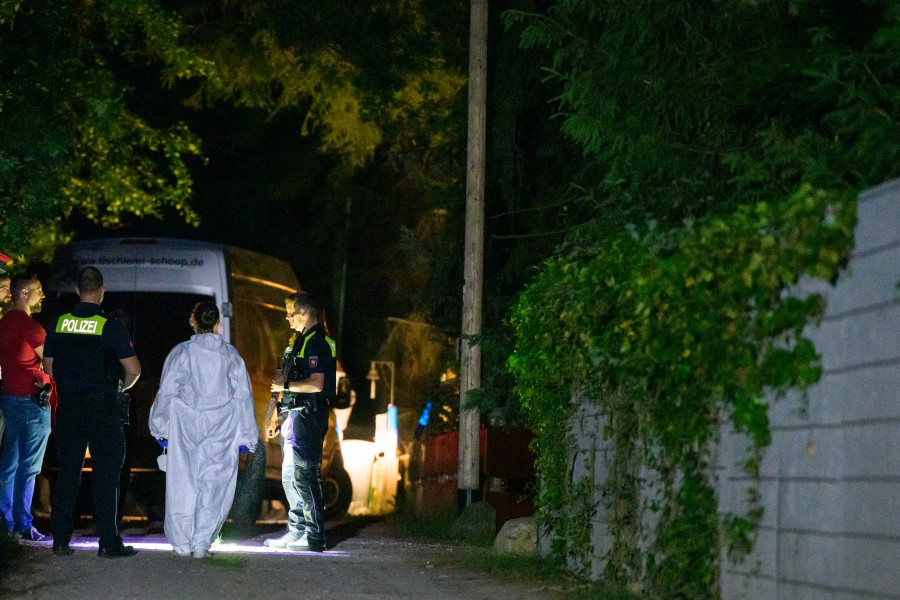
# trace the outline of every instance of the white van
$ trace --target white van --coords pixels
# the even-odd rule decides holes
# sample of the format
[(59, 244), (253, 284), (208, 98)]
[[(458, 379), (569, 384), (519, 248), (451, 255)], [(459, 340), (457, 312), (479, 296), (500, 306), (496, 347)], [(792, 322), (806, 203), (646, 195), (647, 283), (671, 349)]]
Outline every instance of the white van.
[[(102, 272), (106, 291), (103, 306), (107, 313), (121, 314), (129, 324), (136, 352), (142, 366), (142, 375), (133, 392), (127, 463), (131, 473), (130, 495), (152, 521), (161, 516), (163, 491), (155, 461), (159, 451), (147, 428), (149, 409), (157, 390), (164, 360), (173, 347), (193, 334), (187, 320), (197, 301), (214, 301), (221, 310), (221, 335), (238, 349), (246, 364), (252, 384), (258, 425), (264, 423), (271, 393), (269, 384), (279, 363), (289, 332), (285, 317), (284, 298), (301, 288), (289, 264), (273, 257), (232, 246), (188, 240), (157, 238), (112, 238), (76, 242), (60, 250), (50, 279), (44, 287), (47, 297), (41, 320), (49, 323), (70, 309), (77, 300), (73, 289), (78, 271), (91, 264)], [(233, 520), (255, 521), (263, 498), (283, 499), (280, 482), (281, 453), (276, 441), (260, 445), (260, 450), (245, 460), (232, 513)], [(343, 470), (339, 444), (326, 444), (323, 478), (329, 476), (337, 481), (322, 486), (333, 493), (326, 503), (331, 514), (344, 514), (350, 501), (349, 479)], [(127, 469), (121, 483), (128, 487)]]

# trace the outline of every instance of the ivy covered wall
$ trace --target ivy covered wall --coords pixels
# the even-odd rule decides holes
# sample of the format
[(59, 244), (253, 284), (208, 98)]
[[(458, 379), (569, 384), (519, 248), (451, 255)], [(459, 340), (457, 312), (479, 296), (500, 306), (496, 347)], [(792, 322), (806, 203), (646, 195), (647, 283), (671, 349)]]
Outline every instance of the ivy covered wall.
[[(761, 464), (758, 483), (764, 510), (754, 551), (741, 564), (722, 563), (722, 596), (730, 600), (821, 598), (891, 598), (900, 588), (900, 430), (900, 180), (894, 180), (860, 194), (853, 258), (833, 288), (821, 281), (802, 280), (798, 289), (823, 294), (826, 309), (819, 323), (810, 325), (805, 333), (821, 353), (822, 377), (803, 394), (793, 393), (770, 405), (769, 414), (772, 439)], [(738, 510), (752, 481), (734, 466), (747, 442), (742, 436), (726, 432), (720, 450), (720, 510)]]
[[(821, 295), (796, 296), (785, 292), (805, 275), (834, 281), (850, 255), (855, 214), (854, 200), (805, 185), (784, 201), (743, 206), (728, 215), (687, 223), (678, 229), (635, 228), (604, 244), (586, 230), (548, 262), (521, 297), (511, 316), (517, 343), (509, 363), (522, 404), (536, 437), (539, 520), (551, 534), (546, 544), (550, 557), (595, 576), (592, 519), (599, 514), (606, 520), (612, 542), (603, 551), (602, 577), (612, 584), (637, 590), (653, 598), (717, 598), (722, 553), (739, 559), (752, 549), (763, 513), (757, 492), (748, 492), (749, 504), (720, 514), (714, 489), (719, 427), (725, 419), (748, 440), (739, 462), (749, 478), (758, 479), (762, 456), (771, 439), (767, 398), (816, 383), (822, 372), (814, 344), (802, 334), (807, 323), (822, 316)], [(575, 397), (598, 406), (603, 435), (613, 449), (605, 466), (609, 476), (597, 486), (592, 475), (598, 465), (578, 461), (570, 424), (579, 407)], [(655, 483), (650, 495), (642, 484), (649, 479)], [(644, 511), (654, 514), (648, 527)]]

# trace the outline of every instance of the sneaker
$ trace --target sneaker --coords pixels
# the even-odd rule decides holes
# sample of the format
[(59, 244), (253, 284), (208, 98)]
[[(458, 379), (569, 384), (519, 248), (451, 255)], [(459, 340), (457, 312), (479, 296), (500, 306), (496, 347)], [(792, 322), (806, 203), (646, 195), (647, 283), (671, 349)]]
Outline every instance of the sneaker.
[(269, 538), (264, 541), (264, 546), (274, 548), (282, 549), (287, 548), (292, 543), (298, 543), (306, 539), (305, 533), (299, 540), (291, 536), (290, 533), (286, 533), (281, 536), (276, 538)]
[(305, 533), (299, 540), (293, 541), (288, 544), (287, 548), (292, 551), (300, 551), (323, 552), (325, 549), (325, 545), (324, 541), (310, 541)]
[(201, 559), (204, 558), (208, 558), (212, 556), (208, 549), (204, 548), (196, 548), (192, 554), (193, 558)]
[(41, 533), (35, 528), (33, 526), (28, 529), (18, 532), (18, 539), (25, 541), (30, 541), (37, 542), (46, 541), (50, 539), (50, 537)]

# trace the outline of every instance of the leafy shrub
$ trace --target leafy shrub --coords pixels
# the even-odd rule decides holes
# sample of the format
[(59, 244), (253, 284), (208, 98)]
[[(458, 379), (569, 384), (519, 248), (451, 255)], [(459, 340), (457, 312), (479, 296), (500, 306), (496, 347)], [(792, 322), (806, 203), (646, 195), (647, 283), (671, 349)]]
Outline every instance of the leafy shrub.
[[(569, 246), (545, 263), (541, 272), (521, 296), (511, 315), (517, 344), (508, 364), (516, 379), (516, 389), (536, 437), (534, 444), (541, 486), (538, 493), (539, 518), (554, 532), (553, 555), (558, 560), (589, 558), (593, 488), (584, 481), (570, 481), (573, 442), (568, 427), (578, 397), (598, 402), (608, 422), (606, 433), (616, 448), (603, 506), (615, 544), (607, 556), (606, 575), (618, 583), (644, 582), (650, 595), (668, 598), (716, 597), (717, 563), (722, 545), (735, 557), (750, 548), (762, 513), (757, 496), (745, 515), (719, 515), (710, 476), (710, 453), (723, 417), (751, 440), (745, 467), (754, 477), (770, 437), (765, 391), (780, 395), (789, 389), (806, 387), (820, 378), (819, 358), (812, 343), (801, 335), (806, 324), (823, 312), (821, 296), (798, 297), (787, 292), (804, 274), (833, 281), (850, 256), (856, 207), (849, 199), (804, 186), (784, 202), (742, 206), (732, 214), (691, 223), (670, 231), (636, 228), (601, 246), (588, 228), (572, 236)], [(650, 500), (659, 518), (648, 547), (639, 547), (641, 464), (658, 477), (658, 496)]]

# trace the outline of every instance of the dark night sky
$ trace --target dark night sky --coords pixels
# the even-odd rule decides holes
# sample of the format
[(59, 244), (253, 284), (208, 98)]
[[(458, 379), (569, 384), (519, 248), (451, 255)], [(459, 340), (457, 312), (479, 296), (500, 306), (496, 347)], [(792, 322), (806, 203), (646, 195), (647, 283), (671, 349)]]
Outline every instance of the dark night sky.
[(188, 238), (243, 247), (281, 258), (292, 266), (303, 288), (319, 294), (326, 303), (332, 335), (343, 343), (338, 353), (357, 390), (359, 417), (366, 417), (368, 384), (365, 378), (369, 360), (375, 358), (387, 315), (378, 281), (378, 253), (367, 247), (389, 234), (389, 225), (381, 222), (391, 215), (363, 200), (354, 204), (343, 332), (337, 331), (340, 278), (346, 222), (346, 196), (333, 198), (333, 178), (341, 173), (338, 163), (317, 153), (314, 138), (300, 136), (299, 118), (288, 115), (265, 124), (261, 113), (221, 108), (186, 115), (190, 126), (202, 137), (208, 162), (194, 161), (193, 172), (195, 181), (193, 205), (202, 220), (198, 229), (188, 225), (176, 214), (166, 214), (163, 219), (131, 219), (128, 225), (110, 230), (77, 219), (74, 223), (78, 238), (137, 236)]

